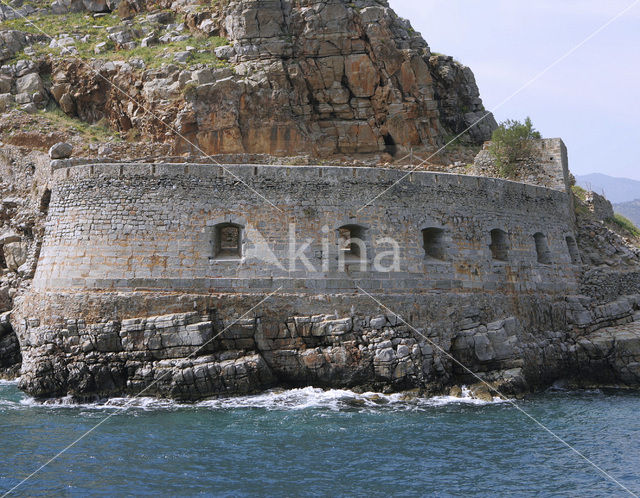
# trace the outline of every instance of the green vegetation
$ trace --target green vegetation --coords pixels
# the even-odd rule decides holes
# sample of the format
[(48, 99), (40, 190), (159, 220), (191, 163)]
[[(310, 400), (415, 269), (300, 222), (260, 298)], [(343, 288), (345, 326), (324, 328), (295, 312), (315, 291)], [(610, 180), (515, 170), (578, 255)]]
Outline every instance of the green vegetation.
[(445, 135), (444, 139), (444, 143), (449, 145), (451, 146), (464, 145), (465, 141), (464, 140), (466, 136), (469, 136), (465, 133), (461, 135), (455, 134), (449, 134)]
[(571, 188), (574, 198), (574, 211), (577, 216), (587, 216), (591, 213), (589, 209), (585, 203), (587, 198), (587, 191), (583, 188), (577, 185), (573, 185)]
[(183, 95), (187, 98), (195, 97), (195, 93), (198, 86), (197, 83), (193, 82), (188, 82), (184, 87), (182, 91)]
[[(150, 47), (138, 47), (129, 50), (109, 51), (94, 57), (112, 60), (128, 60), (134, 58), (141, 59), (148, 68), (155, 68), (172, 61), (171, 57), (166, 58), (162, 55), (170, 55), (186, 50), (186, 47), (190, 46), (195, 48), (189, 60), (189, 64), (196, 64), (201, 63), (211, 66), (222, 67), (228, 64), (224, 61), (217, 59), (213, 50), (217, 47), (225, 45), (229, 42), (225, 38), (219, 37), (203, 38), (205, 37), (193, 37), (187, 40), (158, 45), (154, 45)], [(200, 50), (206, 50), (205, 54), (198, 52)]]
[(507, 178), (513, 178), (517, 171), (517, 167), (519, 162), (532, 158), (535, 152), (534, 145), (534, 140), (542, 138), (541, 134), (535, 129), (529, 117), (527, 117), (524, 123), (514, 120), (508, 120), (504, 122), (493, 132), (492, 141), (489, 151), (495, 160), (500, 176)]
[(571, 188), (572, 191), (575, 196), (576, 197), (580, 200), (584, 202), (586, 201), (587, 195), (587, 191), (583, 188), (577, 185), (573, 185)]
[(68, 116), (58, 107), (52, 102), (46, 109), (38, 112), (38, 114), (43, 120), (54, 128), (63, 131), (68, 131), (81, 136), (87, 142), (105, 142), (111, 140), (120, 141), (119, 133), (112, 131), (104, 120), (94, 124), (90, 124)]
[(199, 5), (198, 3), (195, 7), (196, 12), (206, 12), (218, 8), (220, 1), (221, 0), (200, 0)]
[(640, 229), (634, 225), (632, 221), (625, 217), (617, 213), (615, 213), (613, 218), (607, 220), (621, 229), (625, 231), (635, 238), (640, 238)]
[(0, 28), (5, 29), (12, 29), (34, 34), (42, 35), (43, 32), (50, 36), (57, 36), (64, 33), (69, 34), (88, 35), (105, 38), (95, 42), (106, 41), (106, 28), (118, 25), (121, 21), (119, 17), (115, 14), (111, 14), (96, 18), (86, 13), (70, 13), (65, 15), (41, 15), (28, 18), (20, 18), (12, 20), (8, 20), (0, 23)]
[[(85, 59), (127, 60), (134, 58), (142, 59), (148, 68), (158, 67), (172, 61), (172, 55), (178, 52), (185, 51), (188, 46), (195, 48), (189, 61), (190, 65), (200, 63), (221, 67), (227, 64), (215, 56), (214, 49), (229, 42), (223, 37), (215, 37), (193, 36), (186, 40), (144, 47), (139, 47), (140, 38), (135, 39), (139, 46), (130, 50), (115, 50), (115, 46), (108, 38), (107, 28), (118, 26), (126, 27), (136, 33), (141, 33), (142, 24), (138, 22), (123, 24), (120, 18), (115, 13), (95, 18), (91, 15), (84, 13), (72, 13), (64, 15), (42, 15), (27, 19), (21, 18), (0, 23), (0, 29), (13, 29), (38, 35), (46, 34), (53, 37), (65, 34), (83, 37), (88, 36), (88, 41), (76, 40), (74, 46), (78, 51), (77, 57)], [(14, 60), (40, 58), (49, 54), (60, 56), (61, 48), (50, 48), (48, 39), (42, 43), (36, 43), (32, 47), (36, 55), (29, 56), (23, 52), (17, 55)], [(107, 43), (101, 54), (95, 54), (94, 49), (98, 43)], [(175, 22), (182, 22), (182, 18), (178, 15)]]

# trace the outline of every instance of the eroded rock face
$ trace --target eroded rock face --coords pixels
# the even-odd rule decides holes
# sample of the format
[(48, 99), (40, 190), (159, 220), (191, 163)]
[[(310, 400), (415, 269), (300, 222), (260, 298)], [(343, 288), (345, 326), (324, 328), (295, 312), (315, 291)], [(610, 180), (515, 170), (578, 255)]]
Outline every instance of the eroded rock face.
[[(433, 148), (442, 144), (444, 136), (473, 119), (471, 115), (483, 109), (471, 70), (456, 67), (464, 76), (439, 82), (442, 106), (434, 94), (433, 73), (439, 71), (440, 61), (430, 61), (430, 51), (426, 42), (389, 8), (385, 2), (362, 1), (351, 4), (342, 0), (320, 1), (314, 0), (283, 2), (270, 0), (231, 1), (223, 12), (223, 31), (233, 44), (219, 50), (218, 54), (234, 64), (236, 76), (201, 87), (189, 101), (192, 112), (181, 121), (188, 138), (208, 152), (258, 152), (287, 156), (302, 149), (316, 156), (399, 153), (410, 149)], [(491, 116), (484, 126), (475, 130), (471, 138), (477, 144), (489, 138), (496, 124)], [(462, 95), (471, 105), (466, 116), (453, 110), (444, 100), (460, 100)], [(444, 122), (440, 116), (440, 109), (447, 110)]]
[[(371, 322), (351, 317), (342, 319), (324, 315), (294, 318), (282, 324), (263, 323), (261, 319), (243, 319), (226, 325), (214, 316), (203, 317), (194, 312), (94, 324), (69, 319), (63, 324), (64, 334), (43, 326), (36, 320), (29, 320), (20, 336), (26, 353), (20, 386), (34, 396), (44, 397), (71, 394), (77, 397), (134, 394), (144, 389), (149, 394), (191, 400), (214, 396), (253, 393), (278, 385), (314, 385), (342, 387), (365, 385), (419, 386), (426, 383), (433, 352), (430, 347), (421, 346), (395, 317), (380, 317), (373, 323), (378, 329), (371, 329)], [(50, 340), (56, 335), (54, 353)]]
[(3, 145), (0, 151), (0, 378), (15, 378), (19, 373), (21, 358), (20, 347), (9, 318), (15, 296), (30, 284), (39, 254), (42, 229), (48, 205), (48, 195), (43, 195), (46, 190), (49, 161), (44, 153), (30, 152), (16, 147)]
[(434, 82), (434, 94), (440, 113), (440, 120), (444, 127), (453, 134), (460, 134), (466, 132), (472, 143), (481, 143), (491, 138), (493, 131), (498, 127), (494, 117), (490, 112), (486, 111), (480, 98), (474, 74), (469, 67), (463, 66), (450, 56), (434, 55), (429, 60)]
[(11, 379), (16, 377), (20, 368), (21, 358), (20, 346), (17, 337), (12, 328), (9, 322), (9, 313), (2, 313), (0, 316), (0, 379), (6, 378)]
[[(443, 145), (445, 137), (462, 131), (485, 114), (472, 72), (449, 58), (433, 57), (426, 42), (383, 1), (363, 0), (352, 3), (342, 0), (239, 0), (221, 3), (205, 19), (191, 11), (185, 25), (195, 33), (226, 36), (230, 45), (215, 48), (216, 55), (225, 62), (225, 67), (183, 68), (191, 54), (159, 69), (146, 70), (135, 67), (135, 63), (95, 61), (92, 69), (76, 62), (54, 59), (51, 65), (51, 94), (64, 112), (94, 124), (105, 117), (114, 128), (125, 132), (132, 128), (156, 141), (173, 141), (175, 153), (214, 154), (263, 153), (275, 156), (348, 157), (379, 157), (389, 154), (398, 156), (410, 151), (431, 151)], [(479, 144), (488, 139), (496, 125), (491, 114), (466, 136), (468, 143)], [(121, 31), (109, 34), (119, 46), (127, 43)], [(143, 43), (161, 43), (151, 35)]]
[(0, 32), (0, 63), (1, 63), (9, 59), (19, 52), (28, 43), (26, 34), (15, 30), (5, 30)]
[(459, 323), (460, 330), (445, 333), (409, 327), (398, 315), (383, 315), (370, 317), (323, 315), (292, 317), (281, 323), (253, 317), (224, 323), (214, 313), (204, 317), (195, 312), (90, 324), (77, 320), (68, 320), (55, 326), (41, 325), (38, 319), (29, 319), (18, 333), (25, 353), (20, 387), (31, 395), (41, 397), (72, 395), (79, 398), (140, 393), (192, 401), (208, 397), (251, 393), (277, 386), (309, 386), (394, 391), (417, 388), (431, 394), (448, 392), (448, 385), (478, 383), (478, 377), (469, 374), (469, 370), (493, 385), (505, 396), (542, 388), (561, 379), (579, 387), (598, 385), (640, 387), (640, 295), (633, 295), (599, 306), (590, 297), (571, 298), (553, 320), (562, 330), (532, 333), (516, 316), (489, 323), (481, 323), (473, 310)]

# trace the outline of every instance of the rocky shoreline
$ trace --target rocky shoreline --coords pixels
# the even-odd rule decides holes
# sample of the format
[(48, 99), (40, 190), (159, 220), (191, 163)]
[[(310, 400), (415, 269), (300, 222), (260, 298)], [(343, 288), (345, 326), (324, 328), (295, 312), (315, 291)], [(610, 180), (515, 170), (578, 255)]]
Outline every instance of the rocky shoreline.
[[(214, 312), (204, 317), (195, 312), (90, 324), (68, 319), (57, 329), (31, 321), (19, 341), (27, 352), (19, 387), (36, 398), (70, 395), (78, 400), (140, 394), (194, 402), (211, 397), (251, 394), (277, 387), (299, 387), (346, 388), (358, 391), (398, 392), (415, 389), (428, 396), (455, 393), (458, 385), (473, 385), (472, 394), (481, 398), (496, 395), (479, 383), (478, 376), (506, 396), (515, 396), (542, 390), (559, 381), (574, 387), (597, 387), (640, 388), (640, 295), (636, 294), (598, 305), (586, 297), (567, 298), (567, 330), (530, 333), (516, 316), (482, 324), (469, 308), (463, 327), (451, 334), (431, 329), (411, 329), (396, 315), (338, 317), (327, 315), (293, 317), (276, 326), (257, 317), (224, 323)], [(458, 361), (478, 377), (457, 365)]]

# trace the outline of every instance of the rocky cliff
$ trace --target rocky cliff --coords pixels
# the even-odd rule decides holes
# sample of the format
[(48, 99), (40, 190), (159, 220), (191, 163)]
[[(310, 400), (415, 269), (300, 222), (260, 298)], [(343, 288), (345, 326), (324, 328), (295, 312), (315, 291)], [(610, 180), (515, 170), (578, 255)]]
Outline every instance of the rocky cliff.
[[(463, 137), (467, 144), (480, 144), (489, 138), (497, 123), (484, 109), (472, 72), (449, 57), (433, 55), (424, 39), (383, 0), (302, 0), (223, 0), (210, 3), (176, 2), (160, 11), (157, 3), (133, 2), (55, 2), (52, 6), (4, 8), (5, 26), (15, 28), (0, 31), (0, 111), (14, 106), (25, 111), (60, 109), (65, 115), (92, 124), (107, 124), (112, 131), (159, 142), (168, 142), (175, 153), (207, 154), (230, 153), (261, 153), (279, 156), (343, 157), (397, 157), (414, 148), (418, 152), (437, 150), (448, 136), (459, 133), (481, 118), (486, 117)], [(18, 14), (27, 15), (34, 25), (26, 23)]]

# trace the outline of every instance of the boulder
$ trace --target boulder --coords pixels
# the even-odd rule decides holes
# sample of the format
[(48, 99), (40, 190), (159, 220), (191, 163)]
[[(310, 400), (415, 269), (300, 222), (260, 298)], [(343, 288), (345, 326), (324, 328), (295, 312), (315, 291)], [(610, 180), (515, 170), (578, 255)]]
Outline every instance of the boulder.
[(212, 72), (209, 68), (194, 71), (192, 75), (192, 79), (199, 85), (211, 83), (215, 80)]
[(10, 93), (13, 81), (12, 82), (12, 78), (6, 75), (0, 75), (0, 94), (3, 94)]
[(13, 104), (15, 100), (14, 96), (8, 93), (4, 93), (6, 94), (0, 94), (0, 112), (6, 110), (9, 106)]
[(216, 57), (222, 60), (228, 60), (232, 58), (234, 54), (234, 49), (233, 47), (229, 45), (225, 45), (225, 46), (218, 47), (215, 49), (215, 53)]
[(186, 64), (191, 57), (191, 53), (188, 51), (180, 51), (182, 52), (177, 52), (174, 56), (174, 62), (182, 64)]
[(31, 73), (16, 79), (16, 93), (18, 94), (25, 93), (30, 95), (44, 90), (43, 83), (40, 77), (37, 73)]
[(15, 102), (19, 104), (27, 104), (32, 102), (33, 100), (33, 94), (25, 92), (21, 93), (19, 93), (13, 98), (15, 98)]
[(19, 267), (26, 262), (28, 255), (28, 249), (29, 247), (27, 242), (12, 242), (3, 245), (2, 248), (7, 268), (13, 271), (17, 271)]
[(50, 92), (53, 96), (56, 101), (59, 101), (63, 94), (67, 91), (68, 87), (67, 85), (61, 84), (55, 84), (51, 87)]
[(154, 24), (162, 25), (166, 25), (172, 22), (174, 17), (173, 12), (162, 11), (164, 12), (159, 12), (147, 15), (146, 18), (149, 23)]
[(198, 25), (198, 29), (203, 32), (210, 36), (214, 36), (219, 33), (219, 26), (214, 20), (210, 19), (206, 19)]
[(18, 53), (28, 44), (26, 34), (22, 32), (13, 30), (4, 30), (0, 32), (0, 64), (11, 58)]
[(75, 102), (72, 97), (69, 93), (65, 93), (60, 97), (59, 102), (60, 107), (66, 114), (71, 115), (75, 113)]
[(82, 0), (54, 0), (51, 5), (52, 13), (56, 15), (66, 14), (72, 12), (80, 12), (86, 9), (85, 8)]
[(100, 145), (98, 149), (98, 156), (103, 157), (108, 157), (112, 155), (113, 153), (113, 148), (111, 144), (107, 143), (107, 144)]
[(157, 45), (158, 41), (157, 36), (153, 33), (152, 33), (141, 40), (141, 44), (140, 42), (141, 47), (149, 47), (153, 45)]
[(61, 142), (56, 144), (49, 149), (49, 157), (52, 159), (65, 159), (70, 157), (72, 153), (73, 149), (73, 145), (63, 142)]
[(112, 11), (108, 5), (107, 0), (82, 0), (83, 4), (88, 11), (97, 13), (106, 12)]
[(134, 34), (129, 28), (116, 27), (108, 34), (108, 38), (116, 44), (116, 45), (121, 46), (134, 40)]
[(26, 103), (22, 108), (21, 106), (22, 111), (28, 114), (34, 114), (36, 113), (38, 109), (35, 103), (31, 102)]

